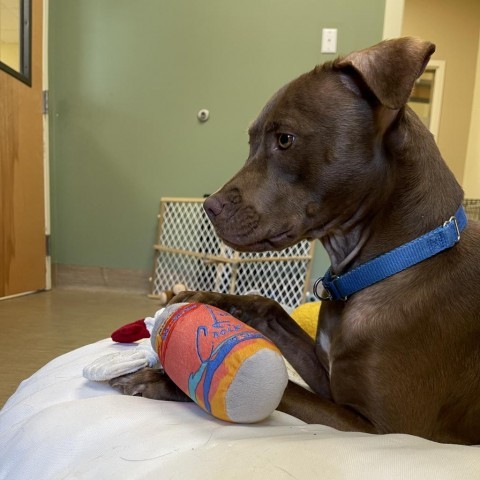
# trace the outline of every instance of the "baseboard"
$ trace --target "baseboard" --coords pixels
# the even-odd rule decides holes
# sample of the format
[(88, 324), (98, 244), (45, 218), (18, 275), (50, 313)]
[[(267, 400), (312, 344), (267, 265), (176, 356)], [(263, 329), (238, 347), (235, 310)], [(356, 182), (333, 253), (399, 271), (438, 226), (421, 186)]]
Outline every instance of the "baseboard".
[(74, 288), (97, 289), (111, 290), (145, 294), (150, 292), (150, 273), (140, 270), (122, 269), (92, 266), (85, 266), (58, 264), (53, 264), (52, 273), (54, 286), (61, 288)]

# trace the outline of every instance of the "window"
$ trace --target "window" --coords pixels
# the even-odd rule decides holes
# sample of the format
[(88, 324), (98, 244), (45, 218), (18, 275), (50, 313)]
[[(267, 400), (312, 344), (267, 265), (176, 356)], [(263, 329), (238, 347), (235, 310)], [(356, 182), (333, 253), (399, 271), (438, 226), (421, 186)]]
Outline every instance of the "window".
[(0, 68), (25, 83), (31, 86), (31, 0), (0, 0)]

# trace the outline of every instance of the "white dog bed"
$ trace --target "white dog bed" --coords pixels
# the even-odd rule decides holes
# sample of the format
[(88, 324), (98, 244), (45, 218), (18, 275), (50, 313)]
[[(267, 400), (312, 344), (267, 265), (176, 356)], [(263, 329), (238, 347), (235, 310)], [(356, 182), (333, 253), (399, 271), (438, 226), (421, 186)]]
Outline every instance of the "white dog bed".
[(134, 347), (103, 340), (57, 358), (22, 383), (0, 412), (0, 479), (16, 480), (95, 479), (247, 479), (369, 479), (420, 479), (425, 480), (480, 479), (480, 448), (439, 444), (406, 435), (374, 435), (340, 432), (322, 425), (307, 425), (297, 419), (277, 411), (266, 421), (253, 425), (234, 425), (214, 419), (194, 404), (157, 401), (120, 395), (106, 384), (90, 382), (82, 377), (82, 368), (101, 355)]

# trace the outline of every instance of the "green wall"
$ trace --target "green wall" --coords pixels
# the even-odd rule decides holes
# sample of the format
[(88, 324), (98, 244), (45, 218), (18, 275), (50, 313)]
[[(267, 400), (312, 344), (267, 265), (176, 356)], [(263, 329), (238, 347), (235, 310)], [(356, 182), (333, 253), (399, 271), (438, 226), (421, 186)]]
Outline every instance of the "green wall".
[[(50, 128), (53, 262), (64, 264), (150, 270), (159, 198), (163, 196), (199, 196), (216, 190), (240, 168), (247, 156), (247, 127), (273, 92), (292, 78), (335, 56), (320, 54), (321, 32), (322, 27), (338, 27), (338, 52), (342, 54), (381, 41), (385, 0), (109, 0), (50, 0), (49, 32)], [(319, 247), (313, 274), (321, 274), (328, 264), (324, 250)], [(200, 108), (210, 109), (211, 119), (203, 125), (197, 121), (196, 114)]]

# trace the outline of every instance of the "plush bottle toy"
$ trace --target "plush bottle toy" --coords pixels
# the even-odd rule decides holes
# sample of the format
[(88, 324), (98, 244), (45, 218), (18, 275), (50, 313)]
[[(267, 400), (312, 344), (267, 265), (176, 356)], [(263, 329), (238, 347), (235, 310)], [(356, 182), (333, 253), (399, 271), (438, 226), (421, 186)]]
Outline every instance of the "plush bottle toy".
[(153, 358), (158, 359), (169, 377), (194, 401), (205, 410), (221, 420), (242, 423), (253, 423), (267, 418), (278, 406), (288, 381), (285, 363), (278, 348), (262, 334), (218, 308), (200, 303), (183, 303), (170, 305), (156, 313), (151, 331), (151, 347), (150, 352), (139, 346), (134, 352), (134, 358), (122, 356), (115, 358), (115, 354), (99, 359), (84, 369), (84, 376), (92, 380), (104, 380), (137, 370), (153, 363), (151, 352), (155, 354)]

